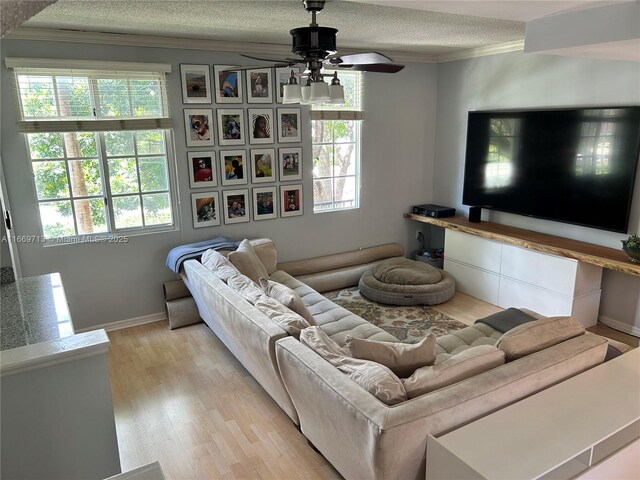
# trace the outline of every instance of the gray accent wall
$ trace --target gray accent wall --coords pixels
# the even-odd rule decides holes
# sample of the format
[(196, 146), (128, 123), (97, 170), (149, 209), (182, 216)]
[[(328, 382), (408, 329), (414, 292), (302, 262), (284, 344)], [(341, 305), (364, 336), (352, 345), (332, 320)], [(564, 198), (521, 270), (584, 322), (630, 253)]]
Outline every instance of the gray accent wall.
[[(467, 117), (468, 111), (477, 110), (519, 108), (627, 105), (640, 105), (640, 64), (632, 62), (597, 60), (545, 55), (530, 55), (518, 52), (438, 64), (438, 96), (434, 188), (434, 201), (468, 211), (462, 202)], [(640, 277), (623, 274), (605, 269), (603, 274), (600, 318), (613, 326), (633, 328), (636, 335), (640, 334)], [(483, 211), (483, 219), (615, 248), (621, 248), (620, 241), (625, 235), (505, 213)], [(640, 222), (640, 169), (637, 178), (629, 225), (629, 233), (639, 233)]]
[[(312, 166), (310, 126), (307, 107), (303, 107), (303, 122), (306, 126), (302, 133), (303, 161), (304, 216), (197, 229), (192, 228), (190, 192), (187, 168), (183, 108), (209, 108), (201, 105), (182, 105), (179, 64), (247, 64), (251, 61), (236, 54), (188, 50), (11, 40), (3, 39), (1, 75), (1, 153), (16, 235), (39, 235), (36, 198), (24, 136), (17, 132), (18, 107), (12, 74), (4, 65), (4, 57), (26, 57), (170, 63), (174, 69), (168, 78), (169, 101), (174, 125), (179, 206), (177, 211), (180, 230), (171, 232), (131, 236), (127, 244), (87, 244), (44, 246), (37, 244), (19, 244), (19, 251), (23, 276), (57, 272), (61, 273), (75, 328), (81, 329), (163, 312), (162, 283), (177, 278), (164, 264), (168, 251), (175, 246), (223, 235), (236, 238), (270, 237), (276, 242), (280, 261), (286, 261), (357, 249), (389, 242), (399, 242), (409, 250), (415, 249), (416, 224), (401, 217), (413, 204), (431, 202), (432, 195), (435, 137), (437, 65), (412, 64), (396, 75), (366, 74), (364, 80), (364, 96), (365, 120), (362, 125), (362, 154), (361, 209), (314, 215), (312, 197)], [(276, 108), (282, 105), (244, 104), (246, 118), (246, 108)], [(236, 106), (212, 104), (212, 109)], [(237, 187), (215, 187), (218, 192)]]

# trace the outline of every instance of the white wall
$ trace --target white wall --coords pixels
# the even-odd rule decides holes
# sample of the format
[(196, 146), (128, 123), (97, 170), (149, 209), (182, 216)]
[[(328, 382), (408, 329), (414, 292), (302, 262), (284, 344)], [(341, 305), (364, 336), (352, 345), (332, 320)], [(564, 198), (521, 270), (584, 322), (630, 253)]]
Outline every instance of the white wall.
[[(438, 64), (437, 137), (434, 184), (434, 202), (463, 209), (462, 200), (467, 114), (471, 110), (541, 107), (632, 105), (640, 105), (640, 64), (631, 62), (596, 60), (540, 55), (530, 55), (518, 52)], [(603, 293), (599, 315), (640, 330), (640, 278), (606, 270), (603, 275)], [(620, 240), (626, 235), (503, 213), (483, 211), (483, 218), (514, 226), (566, 237), (615, 248), (621, 248)], [(640, 182), (637, 178), (629, 226), (629, 233), (638, 233), (640, 226)]]
[[(175, 125), (181, 230), (177, 232), (132, 236), (127, 244), (90, 244), (43, 247), (37, 244), (20, 244), (19, 251), (24, 276), (53, 272), (61, 272), (76, 329), (163, 312), (162, 283), (177, 277), (164, 264), (167, 253), (174, 246), (224, 235), (235, 238), (270, 237), (277, 243), (280, 260), (284, 261), (355, 249), (395, 241), (413, 250), (416, 226), (401, 217), (412, 204), (432, 201), (437, 67), (433, 65), (411, 65), (396, 75), (370, 74), (365, 76), (365, 119), (363, 128), (361, 209), (314, 215), (312, 211), (312, 191), (310, 123), (303, 132), (304, 216), (216, 227), (192, 229), (190, 191), (188, 182), (179, 73), (179, 63), (210, 64), (245, 64), (250, 61), (235, 54), (199, 51), (8, 40), (3, 39), (1, 77), (2, 110), (0, 147), (9, 198), (12, 206), (16, 235), (38, 235), (37, 207), (24, 136), (17, 133), (18, 108), (10, 72), (4, 67), (4, 57), (33, 57), (170, 63), (174, 67), (169, 79), (170, 106)], [(306, 106), (303, 110), (303, 119), (308, 119)]]

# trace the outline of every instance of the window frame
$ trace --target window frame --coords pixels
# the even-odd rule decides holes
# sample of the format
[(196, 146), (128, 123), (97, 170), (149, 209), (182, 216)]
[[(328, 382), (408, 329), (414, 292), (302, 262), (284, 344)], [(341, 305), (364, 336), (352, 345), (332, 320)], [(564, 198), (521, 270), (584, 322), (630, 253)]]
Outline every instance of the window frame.
[[(358, 209), (360, 208), (361, 174), (361, 121), (355, 120), (312, 120), (312, 130), (313, 128), (313, 122), (342, 121), (349, 121), (354, 122), (354, 142), (335, 143), (335, 130), (332, 128), (332, 141), (329, 143), (312, 143), (312, 149), (316, 146), (332, 146), (332, 155), (335, 155), (335, 150), (337, 146), (353, 143), (355, 148), (355, 165), (354, 167), (355, 173), (351, 175), (335, 175), (335, 156), (332, 162), (331, 170), (332, 174), (329, 176), (317, 177), (313, 176), (313, 182), (330, 179), (332, 186), (331, 194), (332, 198), (331, 202), (332, 208), (316, 208), (317, 204), (314, 197), (313, 209), (313, 213), (316, 214)], [(349, 206), (336, 207), (335, 205), (338, 201), (335, 198), (335, 182), (341, 178), (354, 178), (354, 196), (353, 205)]]
[[(67, 157), (66, 147), (63, 140), (64, 157), (47, 159), (32, 159), (28, 135), (24, 134), (25, 141), (33, 182), (33, 190), (41, 244), (48, 246), (66, 244), (99, 242), (117, 237), (127, 238), (131, 236), (135, 236), (176, 231), (180, 230), (180, 223), (176, 165), (174, 151), (174, 133), (172, 129), (161, 129), (164, 133), (164, 143), (166, 162), (168, 187), (166, 191), (169, 195), (172, 220), (171, 224), (164, 224), (148, 226), (144, 225), (144, 205), (141, 197), (146, 194), (163, 193), (159, 191), (145, 192), (141, 191), (139, 166), (136, 167), (137, 181), (139, 192), (130, 194), (116, 194), (116, 197), (136, 195), (140, 197), (140, 207), (143, 226), (139, 227), (116, 228), (111, 189), (108, 164), (109, 158), (106, 154), (106, 144), (104, 137), (105, 132), (97, 131), (91, 132), (96, 138), (96, 146), (97, 156), (88, 158), (98, 161), (101, 176), (102, 194), (98, 196), (75, 197), (72, 190), (69, 169), (69, 162), (85, 160), (85, 158)], [(74, 228), (78, 232), (76, 212), (74, 200), (99, 198), (103, 201), (107, 231), (91, 233), (79, 233), (72, 235), (56, 237), (46, 237), (39, 204), (61, 200), (56, 198), (40, 200), (35, 181), (34, 163), (60, 161), (65, 162), (66, 177), (69, 188), (69, 196), (63, 199), (71, 202)], [(115, 157), (134, 158), (138, 163), (137, 147), (134, 140), (134, 155)], [(141, 157), (161, 156), (158, 154), (145, 154)], [(64, 134), (77, 132), (45, 132)], [(136, 130), (128, 130), (136, 134)]]
[[(18, 131), (23, 134), (33, 180), (32, 185), (41, 243), (46, 245), (104, 241), (116, 237), (125, 237), (180, 230), (180, 206), (174, 131), (169, 108), (169, 95), (166, 74), (171, 72), (171, 65), (128, 62), (114, 62), (21, 58), (8, 58), (4, 62), (12, 70), (19, 109)], [(110, 158), (107, 154), (106, 132), (132, 132), (133, 151), (130, 155), (116, 156), (112, 158), (134, 158), (136, 165), (136, 192), (114, 194), (111, 189)], [(41, 185), (36, 180), (36, 166), (48, 162), (62, 162), (68, 190), (63, 197), (40, 198)], [(69, 226), (73, 226), (74, 234), (46, 237), (42, 205), (64, 202), (70, 204)], [(81, 110), (81, 116), (61, 114), (60, 92), (57, 86), (57, 78), (69, 77), (69, 87), (86, 84), (88, 109)], [(28, 91), (29, 77), (41, 78), (48, 84), (47, 95), (55, 104), (53, 110), (43, 111), (43, 115), (28, 116), (23, 99), (23, 90)], [(97, 161), (101, 193), (76, 196), (73, 187), (73, 170), (78, 166), (71, 162)], [(127, 97), (127, 113), (108, 115), (102, 113), (101, 93), (98, 87), (100, 79), (126, 80), (125, 84), (112, 92)], [(77, 201), (82, 200), (95, 201), (100, 198), (104, 212), (104, 224), (99, 225), (107, 231), (89, 233), (80, 233)], [(142, 160), (163, 157), (167, 180), (166, 190), (143, 191)], [(147, 225), (144, 196), (155, 194), (169, 195), (170, 223)], [(140, 226), (117, 228), (114, 200), (119, 197), (137, 197), (140, 216)], [(56, 134), (61, 136), (61, 158), (33, 158), (32, 143), (29, 137), (33, 134)], [(95, 156), (70, 157), (64, 134), (79, 135), (84, 133), (93, 135), (95, 143)], [(136, 136), (140, 131), (161, 130), (163, 137), (163, 153), (140, 154)], [(136, 90), (137, 82), (151, 82), (148, 90)], [(137, 104), (145, 107), (140, 116), (136, 114)], [(157, 92), (157, 100), (152, 100), (147, 91)], [(96, 188), (99, 181), (94, 176)]]
[[(315, 157), (313, 151), (316, 146), (332, 146), (332, 152), (331, 175), (311, 179), (315, 184), (316, 180), (324, 180), (331, 179), (331, 208), (317, 208), (321, 202), (316, 203), (316, 198), (313, 199), (313, 213), (318, 214), (360, 209), (361, 205), (362, 164), (361, 160), (362, 142), (362, 123), (364, 116), (362, 105), (362, 101), (364, 86), (364, 77), (363, 72), (339, 72), (339, 76), (349, 75), (354, 77), (356, 83), (355, 98), (355, 105), (349, 107), (330, 105), (312, 105), (311, 115), (312, 143), (312, 162)], [(313, 136), (314, 122), (323, 122), (326, 121), (348, 121), (354, 123), (354, 142), (335, 143), (335, 127), (331, 132), (331, 142), (314, 143)], [(335, 175), (335, 155), (336, 147), (344, 144), (354, 143), (355, 149), (355, 163), (353, 175)], [(337, 179), (354, 177), (354, 194), (353, 205), (349, 206), (336, 207), (335, 203), (339, 202), (335, 197), (335, 187)], [(333, 71), (322, 71), (326, 76), (333, 75)]]

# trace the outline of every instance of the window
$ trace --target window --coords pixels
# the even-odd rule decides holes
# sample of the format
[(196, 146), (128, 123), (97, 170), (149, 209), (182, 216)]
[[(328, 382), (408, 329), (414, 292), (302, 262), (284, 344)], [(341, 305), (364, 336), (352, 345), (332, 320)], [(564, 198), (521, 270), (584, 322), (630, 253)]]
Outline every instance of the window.
[(360, 166), (360, 121), (363, 117), (361, 109), (361, 72), (340, 72), (339, 77), (345, 91), (345, 106), (323, 105), (313, 105), (311, 115), (312, 120), (314, 213), (359, 208)]
[[(43, 236), (47, 239), (109, 233), (139, 233), (174, 228), (174, 201), (171, 187), (169, 135), (171, 124), (168, 110), (164, 74), (171, 67), (160, 65), (114, 64), (114, 70), (91, 70), (84, 67), (87, 62), (71, 62), (72, 68), (53, 68), (49, 65), (23, 66), (34, 59), (7, 59), (7, 65), (14, 68), (22, 115), (18, 128), (26, 137), (33, 172)], [(154, 69), (159, 71), (135, 70), (140, 68)]]

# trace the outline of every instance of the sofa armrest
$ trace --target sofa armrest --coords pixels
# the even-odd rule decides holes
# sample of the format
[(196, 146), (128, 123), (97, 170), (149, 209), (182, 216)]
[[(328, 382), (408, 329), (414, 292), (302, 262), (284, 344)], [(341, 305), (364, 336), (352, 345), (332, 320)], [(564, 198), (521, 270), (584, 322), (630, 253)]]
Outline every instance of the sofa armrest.
[(306, 259), (281, 263), (278, 264), (277, 269), (282, 270), (295, 277), (323, 272), (370, 263), (378, 260), (400, 256), (404, 255), (404, 249), (400, 244), (393, 243), (378, 246), (365, 248), (358, 250)]

